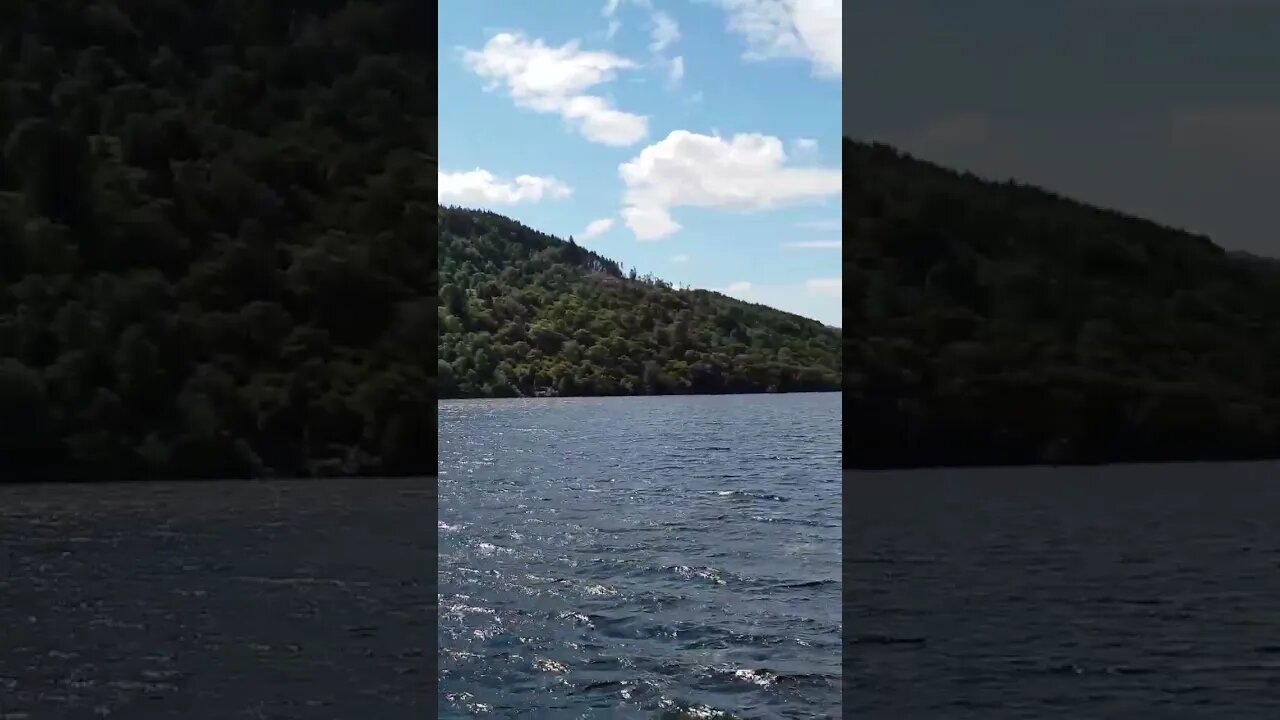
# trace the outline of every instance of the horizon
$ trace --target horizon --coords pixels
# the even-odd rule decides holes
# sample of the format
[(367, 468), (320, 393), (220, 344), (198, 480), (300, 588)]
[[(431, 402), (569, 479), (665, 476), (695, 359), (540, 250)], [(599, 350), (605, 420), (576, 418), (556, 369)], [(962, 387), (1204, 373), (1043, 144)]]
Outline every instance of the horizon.
[(841, 322), (840, 9), (838, 3), (796, 5), (789, 23), (762, 30), (750, 7), (719, 1), (670, 6), (648, 0), (617, 0), (569, 5), (557, 14), (486, 0), (440, 7), (440, 97), (439, 202), (493, 211), (676, 285), (708, 290), (838, 327)]
[[(842, 135), (889, 144), (920, 159), (999, 181), (1010, 178), (1079, 201), (1209, 237), (1226, 250), (1280, 257), (1280, 234), (1273, 221), (1271, 188), (1280, 186), (1280, 88), (1274, 81), (1280, 72), (1280, 3), (1201, 0), (1053, 0), (1015, 5), (978, 0), (959, 11), (941, 0), (859, 3), (845, 19), (853, 72), (846, 80)], [(904, 86), (920, 90), (904, 97)]]

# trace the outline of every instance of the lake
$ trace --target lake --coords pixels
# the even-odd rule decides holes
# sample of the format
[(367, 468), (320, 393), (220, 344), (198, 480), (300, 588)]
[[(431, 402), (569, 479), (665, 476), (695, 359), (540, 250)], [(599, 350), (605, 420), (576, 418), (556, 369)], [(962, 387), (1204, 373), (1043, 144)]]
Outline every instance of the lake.
[(436, 610), (429, 573), (435, 540), (424, 520), (433, 504), (434, 477), (414, 480), (347, 480), (0, 486), (0, 718), (50, 720), (105, 717), (192, 720), (239, 718), (307, 719), (366, 718), (415, 720), (429, 715), (429, 634)]
[(1209, 718), (1280, 717), (1280, 463), (849, 473), (844, 487), (850, 509), (846, 584), (851, 616), (845, 651), (851, 718)]
[(445, 719), (478, 716), (544, 718), (750, 717), (755, 718), (840, 718), (841, 395), (820, 394), (457, 401), (439, 403), (439, 715)]

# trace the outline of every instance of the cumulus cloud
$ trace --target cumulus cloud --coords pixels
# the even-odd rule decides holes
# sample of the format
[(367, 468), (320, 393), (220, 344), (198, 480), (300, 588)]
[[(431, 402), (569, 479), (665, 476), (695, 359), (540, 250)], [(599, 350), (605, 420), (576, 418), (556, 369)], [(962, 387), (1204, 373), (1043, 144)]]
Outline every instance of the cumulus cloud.
[(595, 220), (589, 223), (580, 236), (584, 239), (591, 239), (603, 234), (608, 231), (613, 227), (615, 221), (610, 218), (604, 218)]
[(558, 47), (547, 46), (541, 39), (530, 40), (518, 33), (501, 33), (491, 38), (481, 50), (464, 50), (464, 61), (470, 70), (489, 82), (489, 90), (504, 86), (517, 106), (537, 112), (558, 114), (587, 139), (597, 143), (616, 146), (632, 145), (644, 138), (648, 130), (647, 117), (617, 110), (601, 97), (586, 93), (591, 88), (614, 79), (618, 71), (638, 67), (633, 61), (607, 52), (582, 51), (575, 40)]
[(818, 149), (818, 143), (816, 139), (810, 138), (796, 138), (793, 142), (793, 148), (796, 153), (815, 153)]
[(842, 240), (818, 240), (816, 241), (801, 241), (785, 243), (782, 247), (797, 249), (842, 249)]
[(624, 221), (639, 240), (656, 240), (674, 233), (681, 229), (680, 225), (674, 221), (664, 207), (652, 206), (650, 207), (624, 207), (621, 212)]
[(626, 188), (622, 215), (627, 225), (640, 240), (656, 240), (678, 231), (681, 227), (670, 214), (671, 209), (679, 206), (709, 208), (744, 212), (759, 211), (839, 195), (842, 187), (841, 169), (789, 167), (782, 141), (778, 138), (759, 134), (738, 134), (729, 139), (676, 130), (662, 140), (646, 147), (632, 160), (618, 167)]
[(655, 53), (661, 53), (669, 46), (680, 39), (681, 35), (678, 24), (670, 15), (661, 11), (655, 11), (652, 16), (652, 24), (650, 50)]
[(671, 257), (671, 261), (675, 263), (684, 263), (689, 262), (690, 256), (686, 254), (678, 254)]
[(748, 48), (744, 56), (748, 61), (778, 58), (798, 58), (810, 60), (817, 75), (838, 79), (842, 74), (842, 0), (718, 0), (729, 16), (729, 29), (745, 38)]
[(572, 188), (555, 178), (526, 175), (517, 176), (513, 181), (503, 181), (482, 168), (466, 172), (438, 172), (438, 201), (442, 204), (475, 205), (509, 205), (567, 198), (572, 194)]

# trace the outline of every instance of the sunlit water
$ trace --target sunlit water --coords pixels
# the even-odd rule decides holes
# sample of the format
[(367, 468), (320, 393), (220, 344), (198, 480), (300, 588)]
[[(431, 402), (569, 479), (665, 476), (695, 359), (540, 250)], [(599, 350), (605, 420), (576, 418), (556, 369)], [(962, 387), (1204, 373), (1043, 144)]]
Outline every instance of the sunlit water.
[(440, 403), (439, 555), (439, 712), (442, 717), (652, 718), (658, 717), (840, 718), (840, 398), (838, 394), (752, 396), (462, 401)]
[(872, 718), (1280, 718), (1280, 463), (849, 473), (845, 488), (851, 533), (847, 539), (850, 616), (846, 646), (849, 716)]

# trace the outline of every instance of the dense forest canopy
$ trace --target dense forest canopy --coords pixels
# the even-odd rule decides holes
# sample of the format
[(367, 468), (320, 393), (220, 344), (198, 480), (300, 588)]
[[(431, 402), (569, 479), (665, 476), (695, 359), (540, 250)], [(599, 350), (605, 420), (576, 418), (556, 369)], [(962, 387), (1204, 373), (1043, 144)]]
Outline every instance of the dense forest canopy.
[(703, 290), (678, 290), (650, 276), (642, 277), (570, 240), (562, 241), (491, 212), (454, 208), (440, 208), (440, 283), (438, 383), (442, 397), (502, 397), (542, 395), (610, 395), (839, 390), (839, 332), (804, 318)]
[(986, 181), (916, 160), (888, 146), (844, 142), (845, 304), (844, 376), (845, 464), (850, 467), (1198, 460), (1280, 456), (1280, 300), (1280, 264), (1226, 252), (1205, 237), (1077, 203), (1029, 186)]
[(433, 473), (436, 258), (430, 236), (435, 220), (435, 66), (420, 33), (431, 25), (432, 6), (415, 0), (96, 0), (4, 0), (0, 9), (0, 478), (7, 480), (410, 474)]

